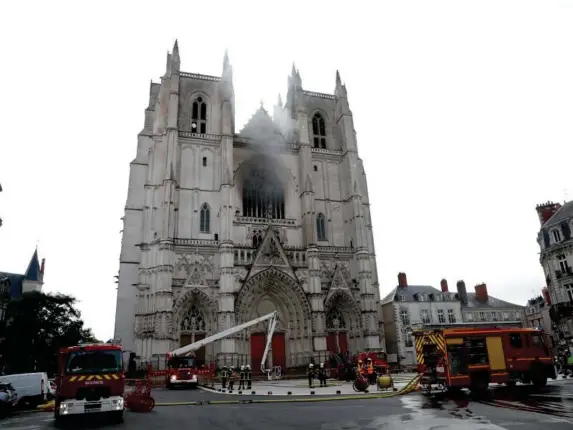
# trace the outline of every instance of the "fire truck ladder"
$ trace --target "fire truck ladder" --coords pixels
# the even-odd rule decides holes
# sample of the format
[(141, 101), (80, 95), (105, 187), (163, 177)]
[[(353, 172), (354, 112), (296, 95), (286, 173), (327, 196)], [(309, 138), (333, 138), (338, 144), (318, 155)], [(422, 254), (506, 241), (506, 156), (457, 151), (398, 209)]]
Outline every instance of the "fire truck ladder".
[(261, 371), (270, 376), (271, 369), (265, 369), (265, 365), (268, 353), (271, 345), (272, 339), (276, 326), (278, 318), (278, 313), (275, 311), (268, 314), (237, 326), (220, 332), (188, 345), (182, 347), (170, 352), (169, 355), (173, 357), (184, 356), (209, 344), (232, 335), (250, 327), (254, 326), (262, 322), (269, 321), (266, 343), (261, 362)]

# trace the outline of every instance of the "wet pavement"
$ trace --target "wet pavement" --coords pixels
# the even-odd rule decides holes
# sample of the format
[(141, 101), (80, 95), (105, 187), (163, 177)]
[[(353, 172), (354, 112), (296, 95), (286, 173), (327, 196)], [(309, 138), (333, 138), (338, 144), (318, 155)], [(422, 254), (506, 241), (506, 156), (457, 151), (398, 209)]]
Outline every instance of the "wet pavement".
[[(126, 413), (125, 423), (111, 426), (103, 422), (78, 423), (73, 429), (92, 428), (144, 429), (156, 430), (192, 427), (197, 428), (230, 429), (264, 429), (283, 430), (297, 428), (317, 430), (363, 430), (384, 429), (419, 430), (423, 429), (442, 430), (496, 430), (503, 429), (538, 430), (542, 427), (552, 430), (571, 429), (573, 424), (573, 380), (551, 381), (547, 388), (537, 392), (527, 386), (521, 386), (511, 389), (504, 387), (493, 387), (487, 395), (481, 398), (474, 398), (468, 393), (463, 392), (454, 397), (441, 393), (428, 396), (419, 392), (387, 399), (357, 400), (305, 403), (255, 404), (156, 407), (151, 413), (145, 414)], [(4, 430), (37, 430), (54, 429), (52, 414), (38, 412), (12, 416), (0, 421), (0, 428)], [(213, 395), (196, 389), (183, 394), (199, 398)]]

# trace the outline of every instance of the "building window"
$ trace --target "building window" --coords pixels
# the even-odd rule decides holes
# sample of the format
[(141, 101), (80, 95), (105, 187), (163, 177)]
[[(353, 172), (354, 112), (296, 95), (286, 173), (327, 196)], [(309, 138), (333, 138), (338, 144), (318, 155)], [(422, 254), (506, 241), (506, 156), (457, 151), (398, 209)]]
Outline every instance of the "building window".
[(467, 314), (466, 312), (466, 319), (468, 322), (472, 322), (474, 320), (474, 316), (472, 312), (468, 312)]
[(207, 166), (207, 157), (203, 157), (202, 160), (202, 164), (204, 167)]
[(498, 314), (498, 312), (492, 312), (492, 321), (499, 321)]
[(249, 176), (244, 182), (243, 187), (243, 216), (260, 218), (269, 217), (276, 219), (285, 219), (285, 206), (284, 189), (282, 184), (278, 177), (273, 171), (258, 167)]
[(406, 332), (405, 337), (405, 346), (408, 347), (412, 347), (414, 346), (413, 342), (412, 333), (410, 332)]
[(517, 311), (513, 314), (515, 315), (514, 317), (516, 321), (521, 321), (521, 312)]
[(564, 287), (566, 291), (570, 302), (573, 302), (573, 284), (565, 284)]
[(313, 116), (312, 121), (313, 143), (314, 148), (326, 149), (326, 139), (325, 122), (322, 116), (318, 112)]
[(448, 319), (449, 323), (456, 323), (456, 318), (453, 309), (448, 309)]
[(321, 213), (319, 213), (316, 219), (317, 239), (320, 241), (324, 241), (326, 240), (325, 221), (325, 216)]
[(208, 204), (204, 203), (201, 208), (200, 215), (200, 232), (203, 233), (209, 233), (210, 229), (210, 208)]
[(440, 324), (444, 324), (446, 322), (444, 314), (444, 311), (441, 309), (439, 309), (438, 312), (438, 321)]
[(569, 271), (570, 270), (569, 267), (566, 257), (564, 254), (560, 254), (562, 255), (558, 255), (558, 257), (560, 269), (563, 275), (567, 274)]
[(423, 324), (429, 324), (431, 321), (430, 316), (428, 310), (421, 310), (421, 320)]
[(318, 166), (316, 165), (313, 166), (315, 172), (319, 171), (318, 170)]
[(479, 312), (479, 318), (481, 322), (485, 322), (487, 320), (486, 317), (486, 313), (484, 312)]
[(408, 327), (406, 326), (410, 326), (410, 320), (409, 315), (407, 310), (402, 310), (401, 313), (401, 319), (403, 326)]
[(560, 231), (555, 229), (555, 230), (552, 231), (552, 235), (553, 235), (554, 242), (560, 242), (561, 240), (561, 235)]
[(254, 230), (252, 234), (252, 244), (253, 248), (258, 248), (262, 243), (264, 234), (262, 230)]
[(194, 133), (206, 134), (206, 124), (207, 120), (206, 118), (207, 110), (207, 106), (205, 102), (202, 97), (197, 97), (192, 104), (191, 127), (191, 131)]
[(503, 319), (504, 321), (508, 321), (509, 319), (509, 312), (503, 312)]
[(398, 300), (399, 301), (404, 302), (405, 300), (405, 296), (400, 294), (400, 295), (397, 296)]

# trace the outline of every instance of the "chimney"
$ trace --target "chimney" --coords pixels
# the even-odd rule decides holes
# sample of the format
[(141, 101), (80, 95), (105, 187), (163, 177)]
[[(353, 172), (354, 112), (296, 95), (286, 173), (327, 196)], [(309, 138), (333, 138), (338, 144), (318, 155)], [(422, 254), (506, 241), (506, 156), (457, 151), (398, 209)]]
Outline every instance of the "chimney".
[(551, 304), (551, 299), (548, 288), (546, 287), (545, 286), (542, 290), (542, 294), (546, 304), (550, 306)]
[(488, 301), (488, 295), (487, 286), (484, 282), (475, 286), (475, 291), (476, 297), (479, 301), (483, 303)]
[(440, 283), (441, 287), (441, 291), (445, 293), (450, 291), (448, 289), (448, 284), (446, 279), (442, 279)]
[(561, 204), (548, 201), (548, 202), (536, 206), (536, 208), (540, 222), (541, 226), (546, 222), (561, 208)]
[(458, 281), (456, 286), (457, 288), (459, 298), (462, 304), (467, 305), (468, 303), (468, 299), (465, 282), (463, 280), (459, 280), (461, 281)]
[(406, 273), (400, 272), (398, 275), (398, 286), (402, 288), (404, 288), (408, 286)]

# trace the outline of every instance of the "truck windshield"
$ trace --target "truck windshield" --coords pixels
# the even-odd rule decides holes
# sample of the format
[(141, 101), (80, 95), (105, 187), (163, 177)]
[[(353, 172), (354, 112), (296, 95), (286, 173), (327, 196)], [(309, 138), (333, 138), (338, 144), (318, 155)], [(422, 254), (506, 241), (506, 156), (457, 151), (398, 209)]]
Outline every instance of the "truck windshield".
[(195, 359), (191, 357), (175, 357), (177, 358), (173, 358), (168, 362), (168, 366), (175, 369), (182, 368), (194, 368), (195, 366)]
[(122, 359), (122, 352), (118, 350), (105, 350), (89, 351), (85, 350), (83, 351), (76, 351), (72, 352), (67, 362), (66, 371), (67, 374), (93, 374), (111, 372), (119, 372), (123, 370)]

